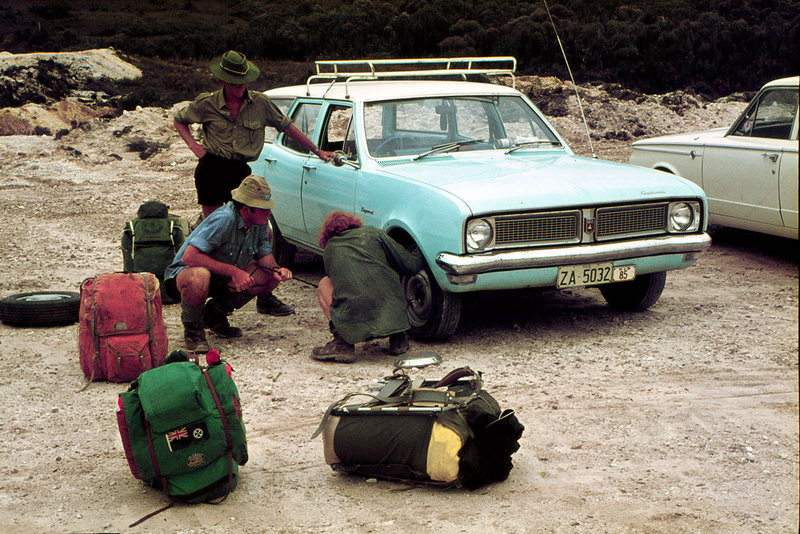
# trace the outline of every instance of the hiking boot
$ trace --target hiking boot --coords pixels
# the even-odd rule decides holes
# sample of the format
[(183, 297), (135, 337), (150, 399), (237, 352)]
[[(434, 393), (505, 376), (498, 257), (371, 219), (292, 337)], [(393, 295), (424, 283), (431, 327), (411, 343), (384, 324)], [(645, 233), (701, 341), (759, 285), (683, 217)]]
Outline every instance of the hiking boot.
[(184, 327), (184, 345), (186, 350), (198, 353), (207, 353), (210, 349), (209, 345), (205, 337), (205, 333), (202, 329), (198, 330)]
[(407, 352), (409, 348), (409, 344), (407, 334), (408, 333), (404, 331), (389, 335), (389, 353), (393, 355), (399, 355), (403, 354)]
[(204, 326), (211, 330), (220, 337), (225, 338), (235, 338), (243, 336), (240, 328), (231, 326), (228, 321), (227, 314), (216, 309), (214, 299), (210, 299), (206, 304), (203, 317)]
[(295, 313), (295, 310), (281, 301), (271, 293), (257, 296), (256, 302), (257, 312), (261, 314), (265, 314), (275, 316), (287, 316)]
[(350, 363), (354, 362), (355, 358), (354, 354), (355, 350), (355, 346), (342, 339), (338, 334), (334, 334), (334, 338), (322, 347), (316, 347), (312, 349), (312, 358), (319, 361), (333, 361), (341, 363)]

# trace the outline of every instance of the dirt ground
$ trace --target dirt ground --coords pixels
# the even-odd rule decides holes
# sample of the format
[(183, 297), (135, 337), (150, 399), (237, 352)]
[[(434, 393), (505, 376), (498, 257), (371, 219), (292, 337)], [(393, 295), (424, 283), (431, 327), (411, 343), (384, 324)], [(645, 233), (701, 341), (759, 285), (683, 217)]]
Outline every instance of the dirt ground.
[[(464, 364), (483, 372), (486, 387), (505, 408), (514, 408), (526, 428), (509, 480), (473, 492), (422, 487), (336, 475), (323, 461), (321, 439), (309, 440), (327, 404), (349, 393), (365, 391), (373, 380), (391, 372), (392, 360), (377, 341), (358, 346), (359, 361), (352, 365), (318, 363), (308, 358), (311, 348), (327, 340), (327, 329), (310, 286), (290, 281), (276, 292), (298, 312), (282, 319), (258, 315), (252, 302), (232, 317), (245, 336), (232, 342), (209, 337), (235, 369), (247, 427), (250, 462), (240, 469), (240, 487), (221, 505), (176, 506), (129, 530), (128, 524), (166, 504), (167, 498), (132, 477), (124, 457), (115, 419), (116, 397), (127, 385), (99, 382), (80, 392), (84, 379), (78, 363), (77, 325), (53, 328), (0, 328), (0, 532), (353, 533), (385, 532), (478, 533), (796, 533), (798, 525), (798, 242), (721, 229), (713, 232), (714, 244), (695, 267), (669, 274), (662, 299), (644, 314), (609, 311), (597, 289), (472, 295), (467, 301), (460, 330), (446, 343), (412, 344), (415, 349), (433, 348), (444, 356), (444, 365), (417, 373), (432, 378)], [(196, 216), (191, 155), (173, 131), (167, 110), (143, 109), (112, 120), (98, 120), (61, 138), (26, 136), (0, 137), (0, 297), (29, 290), (76, 290), (84, 278), (122, 269), (118, 235), (141, 202), (157, 197), (188, 218)], [(744, 104), (640, 115), (653, 134), (692, 125), (708, 127), (726, 125)], [(596, 152), (607, 159), (626, 160), (628, 142), (597, 139)], [(320, 261), (313, 256), (302, 256), (294, 272), (297, 277), (316, 281), (323, 275)], [(183, 339), (178, 306), (165, 306), (164, 318), (173, 347)], [(162, 144), (148, 160), (125, 149), (139, 139)], [(585, 154), (576, 124), (560, 117), (555, 122)], [(618, 104), (607, 102), (604, 108), (589, 109), (592, 119)]]

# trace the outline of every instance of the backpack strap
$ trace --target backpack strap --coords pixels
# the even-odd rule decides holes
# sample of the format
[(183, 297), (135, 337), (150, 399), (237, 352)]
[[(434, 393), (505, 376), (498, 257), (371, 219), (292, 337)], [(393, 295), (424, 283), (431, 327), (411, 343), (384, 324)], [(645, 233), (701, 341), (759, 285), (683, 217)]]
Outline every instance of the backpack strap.
[(157, 510), (146, 515), (135, 522), (129, 525), (129, 528), (132, 528), (152, 517), (170, 508), (175, 504), (175, 500), (170, 499), (169, 503), (163, 507)]
[(211, 393), (216, 408), (220, 416), (222, 422), (225, 435), (227, 448), (225, 453), (228, 457), (228, 492), (220, 500), (215, 502), (209, 501), (215, 504), (221, 503), (233, 489), (233, 440), (226, 414), (223, 409), (218, 395), (211, 378), (206, 368), (200, 367), (202, 374), (205, 379)]
[(148, 348), (153, 359), (154, 355), (154, 346), (153, 348), (154, 337), (153, 333), (154, 327), (154, 321), (152, 315), (151, 305), (153, 297), (151, 294), (149, 289), (148, 278), (145, 273), (138, 273), (142, 280), (145, 294), (146, 315), (147, 319), (146, 326), (146, 332), (148, 336)]
[(92, 283), (91, 302), (90, 310), (91, 316), (91, 332), (94, 349), (94, 355), (91, 364), (90, 376), (86, 384), (81, 390), (82, 391), (88, 387), (94, 379), (96, 366), (100, 366), (100, 349), (99, 336), (97, 332), (96, 318), (97, 314), (96, 305), (96, 293), (99, 277), (95, 277)]
[(384, 398), (364, 393), (355, 393), (353, 394), (349, 394), (329, 405), (324, 414), (322, 420), (310, 439), (313, 439), (319, 435), (325, 427), (334, 409), (342, 407), (346, 401), (357, 396), (365, 396), (370, 397), (379, 401), (384, 402)]
[(133, 259), (135, 255), (135, 239), (134, 220), (126, 222), (126, 227), (129, 231), (131, 238), (131, 248), (130, 252), (131, 256), (131, 259)]
[[(166, 490), (168, 484), (166, 478), (161, 474), (155, 452), (149, 423), (145, 417), (144, 420), (144, 426), (145, 428), (149, 454), (155, 473), (157, 479), (161, 485), (163, 490)], [(171, 497), (169, 503), (163, 507), (146, 515), (130, 525), (129, 524), (129, 529), (160, 513), (172, 507), (176, 502)]]
[(175, 245), (174, 232), (174, 226), (175, 228), (174, 220), (170, 218), (169, 221), (169, 229), (170, 243), (172, 248), (174, 249)]

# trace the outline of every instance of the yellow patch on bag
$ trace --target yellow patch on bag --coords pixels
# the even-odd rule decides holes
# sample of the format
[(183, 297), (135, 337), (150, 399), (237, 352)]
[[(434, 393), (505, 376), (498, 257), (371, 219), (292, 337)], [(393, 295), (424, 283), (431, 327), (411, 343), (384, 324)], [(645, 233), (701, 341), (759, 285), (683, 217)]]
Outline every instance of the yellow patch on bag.
[(428, 449), (426, 469), (428, 474), (433, 481), (450, 482), (457, 480), (459, 473), (459, 459), (458, 454), (463, 445), (462, 438), (458, 433), (439, 422), (435, 422), (432, 429)]

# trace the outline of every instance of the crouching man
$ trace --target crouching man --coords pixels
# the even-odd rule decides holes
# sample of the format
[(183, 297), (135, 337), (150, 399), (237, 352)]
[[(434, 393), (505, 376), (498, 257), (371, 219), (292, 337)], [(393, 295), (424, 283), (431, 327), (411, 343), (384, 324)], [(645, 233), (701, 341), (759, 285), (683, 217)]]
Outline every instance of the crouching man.
[(229, 325), (228, 315), (255, 297), (273, 291), (280, 282), (292, 279), (292, 272), (278, 266), (273, 256), (269, 240), (267, 223), (274, 203), (269, 186), (262, 176), (251, 175), (246, 177), (238, 187), (231, 192), (232, 200), (210, 214), (189, 236), (178, 251), (172, 264), (165, 271), (166, 292), (182, 304), (181, 318), (184, 328), (185, 348), (197, 352), (206, 352), (210, 349), (203, 328), (208, 328), (221, 338), (241, 337), (241, 329)]
[(395, 356), (408, 351), (407, 332), (410, 328), (400, 276), (414, 276), (422, 267), (422, 260), (409, 252), (382, 230), (362, 224), (362, 219), (350, 213), (335, 211), (327, 216), (320, 233), (320, 245), (324, 250), (323, 258), (327, 276), (320, 281), (317, 296), (324, 315), (328, 319), (333, 339), (323, 346), (312, 349), (312, 359), (350, 363), (354, 361), (354, 343), (389, 336), (389, 352)]

